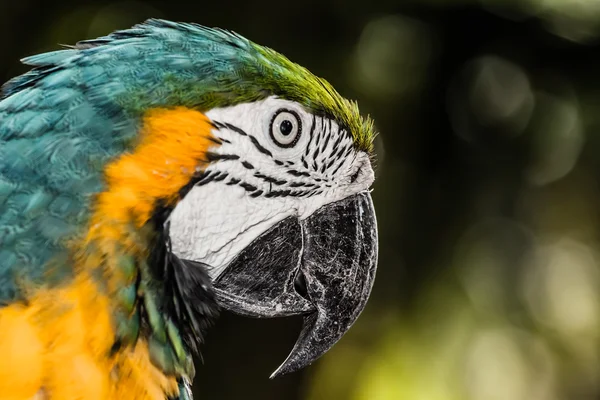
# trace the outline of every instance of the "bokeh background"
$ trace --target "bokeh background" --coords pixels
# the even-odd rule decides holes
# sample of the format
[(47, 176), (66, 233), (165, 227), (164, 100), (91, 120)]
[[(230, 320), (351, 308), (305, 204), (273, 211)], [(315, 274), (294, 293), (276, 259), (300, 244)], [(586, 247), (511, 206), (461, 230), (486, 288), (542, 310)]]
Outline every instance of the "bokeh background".
[(600, 189), (600, 0), (386, 0), (220, 1), (0, 0), (0, 81), (4, 81), (25, 71), (18, 58), (128, 27), (151, 16), (232, 29), (261, 44), (270, 46), (331, 81), (345, 96), (359, 100), (362, 110), (373, 116), (379, 129), (377, 179), (373, 192), (380, 228), (380, 258), (378, 275), (369, 305), (351, 331), (321, 360), (304, 371), (272, 381), (267, 378), (287, 355), (300, 329), (301, 319), (255, 320), (224, 314), (207, 338), (194, 387), (198, 399), (501, 400), (600, 400)]

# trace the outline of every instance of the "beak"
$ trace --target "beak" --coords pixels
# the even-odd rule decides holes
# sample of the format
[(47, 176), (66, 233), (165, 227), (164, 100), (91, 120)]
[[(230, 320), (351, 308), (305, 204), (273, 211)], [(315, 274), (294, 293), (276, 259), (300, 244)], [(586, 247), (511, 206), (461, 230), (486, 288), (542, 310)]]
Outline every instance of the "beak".
[(290, 217), (276, 224), (258, 238), (236, 257), (214, 283), (218, 302), (224, 308), (239, 314), (255, 317), (275, 317), (295, 315), (304, 315), (303, 328), (293, 349), (281, 366), (272, 374), (271, 378), (295, 371), (311, 364), (331, 348), (354, 323), (365, 306), (375, 278), (378, 251), (376, 219), (371, 198), (369, 192), (362, 192), (340, 201), (323, 206), (305, 220)]

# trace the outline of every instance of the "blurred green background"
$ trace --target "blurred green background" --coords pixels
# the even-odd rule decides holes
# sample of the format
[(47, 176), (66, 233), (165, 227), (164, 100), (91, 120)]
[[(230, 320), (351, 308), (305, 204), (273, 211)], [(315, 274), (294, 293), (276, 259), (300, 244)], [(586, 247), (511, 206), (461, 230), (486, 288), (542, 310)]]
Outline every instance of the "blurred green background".
[(198, 399), (501, 400), (600, 400), (600, 189), (600, 73), (600, 0), (395, 0), (214, 1), (0, 0), (0, 80), (4, 81), (25, 71), (18, 58), (128, 27), (151, 16), (232, 29), (261, 44), (270, 46), (331, 81), (345, 96), (359, 100), (363, 112), (373, 115), (379, 130), (377, 176), (373, 194), (380, 227), (380, 258), (378, 275), (370, 302), (356, 325), (323, 359), (301, 372), (271, 381), (267, 378), (291, 350), (301, 323), (300, 319), (255, 320), (224, 314), (208, 335), (194, 387)]

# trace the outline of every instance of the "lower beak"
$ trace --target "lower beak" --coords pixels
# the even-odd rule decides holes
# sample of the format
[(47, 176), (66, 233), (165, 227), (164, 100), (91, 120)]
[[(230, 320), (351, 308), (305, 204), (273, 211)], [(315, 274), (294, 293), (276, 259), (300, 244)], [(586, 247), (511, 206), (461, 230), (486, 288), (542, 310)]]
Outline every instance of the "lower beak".
[(293, 349), (285, 361), (270, 377), (275, 377), (298, 370), (312, 363), (330, 349), (354, 323), (364, 308), (372, 288), (375, 276), (378, 252), (376, 219), (371, 197), (366, 191), (337, 202), (323, 206), (305, 220), (290, 217), (280, 222), (259, 237), (237, 256), (214, 283), (218, 301), (222, 307), (239, 314), (256, 317), (274, 317), (304, 314), (303, 328)]

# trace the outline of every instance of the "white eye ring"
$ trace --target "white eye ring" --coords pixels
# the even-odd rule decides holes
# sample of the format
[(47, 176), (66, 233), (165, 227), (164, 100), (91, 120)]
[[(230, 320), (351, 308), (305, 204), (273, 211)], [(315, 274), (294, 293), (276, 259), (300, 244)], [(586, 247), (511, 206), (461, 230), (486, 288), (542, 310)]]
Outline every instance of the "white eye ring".
[(301, 119), (295, 111), (284, 109), (279, 109), (274, 115), (271, 121), (270, 130), (270, 135), (272, 139), (279, 147), (288, 148), (292, 147), (296, 144), (300, 137), (302, 129)]

